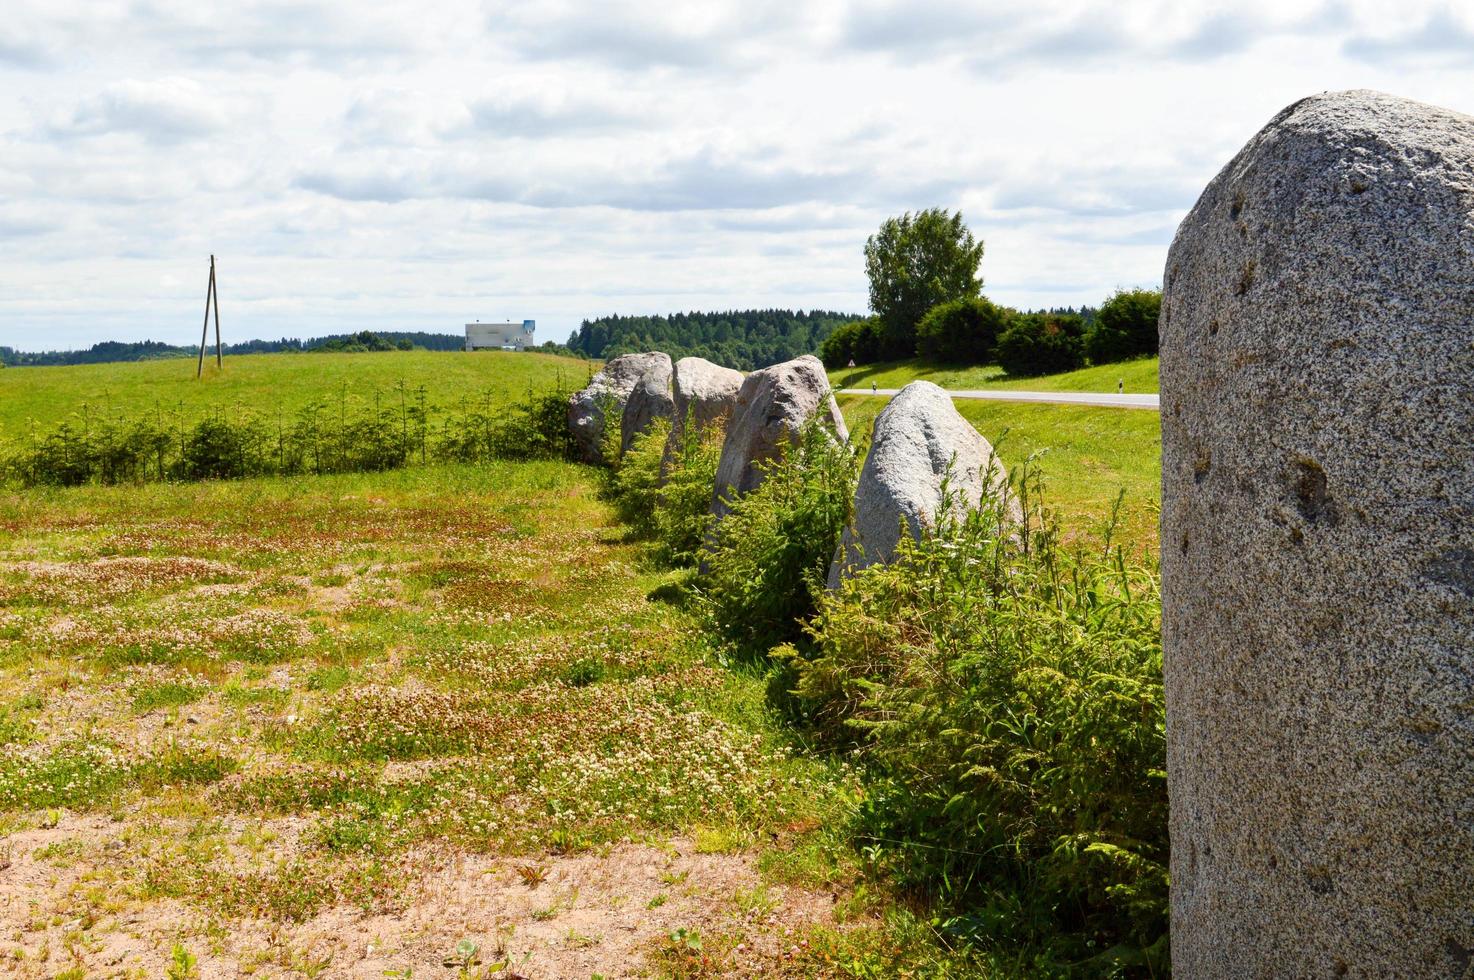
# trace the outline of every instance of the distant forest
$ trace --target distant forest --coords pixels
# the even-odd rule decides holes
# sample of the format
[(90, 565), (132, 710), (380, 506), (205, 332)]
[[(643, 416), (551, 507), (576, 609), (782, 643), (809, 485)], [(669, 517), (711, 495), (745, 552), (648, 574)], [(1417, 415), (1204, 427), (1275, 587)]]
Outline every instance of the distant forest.
[(854, 314), (815, 310), (803, 311), (771, 309), (704, 313), (696, 312), (659, 316), (609, 316), (584, 321), (565, 345), (575, 353), (600, 360), (631, 352), (661, 350), (676, 358), (695, 355), (739, 370), (754, 370), (817, 351), (818, 345), (839, 325), (861, 318)]
[[(355, 334), (339, 334), (307, 339), (254, 340), (222, 346), (225, 354), (331, 351), (356, 351), (410, 349), (417, 348), (448, 351), (463, 350), (465, 343), (464, 335), (419, 332), (363, 331)], [(108, 341), (95, 344), (88, 349), (71, 351), (24, 352), (0, 345), (0, 363), (9, 366), (73, 365), (133, 361), (198, 356), (198, 346), (177, 346), (155, 341), (129, 342)], [(213, 345), (207, 349), (213, 353)]]

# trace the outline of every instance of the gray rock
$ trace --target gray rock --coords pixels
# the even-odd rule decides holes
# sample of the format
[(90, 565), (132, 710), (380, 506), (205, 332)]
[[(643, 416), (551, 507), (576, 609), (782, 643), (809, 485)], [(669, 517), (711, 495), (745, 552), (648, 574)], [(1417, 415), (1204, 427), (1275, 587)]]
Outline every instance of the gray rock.
[(669, 356), (659, 353), (621, 355), (607, 362), (603, 370), (594, 376), (587, 387), (571, 396), (569, 404), (569, 423), (580, 458), (587, 462), (602, 461), (602, 443), (605, 425), (604, 410), (606, 404), (612, 418), (622, 419), (628, 397), (641, 377), (662, 359), (669, 365)]
[(1177, 976), (1197, 978), (1264, 976), (1467, 977), (1474, 959), (1474, 341), (1474, 118), (1371, 91), (1315, 95), (1280, 112), (1210, 183), (1178, 231), (1168, 258), (1160, 330), (1163, 443), (1162, 582), (1171, 844), (1173, 968)]
[(673, 413), (673, 402), (671, 390), (672, 364), (668, 355), (659, 352), (640, 354), (642, 372), (628, 396), (622, 416), (620, 454), (628, 451), (635, 437), (645, 431), (656, 418), (670, 419)]
[(688, 421), (700, 431), (716, 425), (724, 428), (735, 407), (743, 376), (741, 372), (718, 365), (699, 357), (685, 357), (675, 363), (673, 371), (673, 423), (665, 454), (667, 462), (678, 450), (684, 435), (684, 428)]
[(763, 477), (762, 463), (776, 458), (785, 447), (794, 444), (807, 421), (816, 415), (841, 441), (849, 438), (846, 426), (834, 399), (823, 364), (810, 354), (748, 374), (739, 388), (733, 414), (729, 420), (718, 467), (711, 509), (718, 521), (729, 512), (728, 500), (747, 493), (761, 484)]
[(950, 509), (955, 516), (977, 507), (985, 492), (1004, 499), (1005, 524), (1018, 522), (1018, 506), (1009, 492), (1006, 472), (989, 443), (958, 413), (949, 394), (932, 382), (916, 381), (907, 385), (888, 403), (875, 420), (871, 446), (857, 483), (852, 524), (846, 528), (829, 572), (829, 588), (837, 588), (844, 574), (891, 559), (899, 543), (902, 518), (913, 538), (919, 538), (923, 525), (933, 526), (943, 504), (943, 481), (947, 480)]

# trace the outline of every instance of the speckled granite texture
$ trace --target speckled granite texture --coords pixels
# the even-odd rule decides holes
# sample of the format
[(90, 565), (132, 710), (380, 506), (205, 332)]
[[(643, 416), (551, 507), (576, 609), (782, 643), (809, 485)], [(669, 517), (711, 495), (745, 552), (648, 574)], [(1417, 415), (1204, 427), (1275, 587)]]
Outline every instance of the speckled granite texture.
[(673, 368), (671, 358), (662, 352), (653, 352), (636, 356), (643, 358), (643, 370), (627, 398), (621, 420), (621, 454), (628, 451), (636, 436), (645, 432), (657, 418), (671, 419), (673, 412), (673, 398), (671, 387)]
[(976, 508), (989, 485), (996, 496), (1008, 494), (1007, 473), (988, 442), (958, 413), (948, 393), (928, 380), (909, 383), (888, 403), (875, 420), (872, 443), (857, 483), (852, 524), (846, 527), (828, 573), (828, 587), (837, 588), (848, 571), (891, 560), (899, 543), (902, 518), (914, 539), (920, 535), (922, 525), (933, 525), (942, 506), (942, 482), (947, 478), (952, 512), (958, 513)]
[(629, 395), (644, 375), (653, 370), (659, 371), (663, 366), (668, 380), (671, 367), (668, 355), (660, 352), (620, 355), (608, 361), (602, 370), (592, 378), (589, 385), (569, 397), (569, 423), (579, 457), (587, 462), (599, 462), (602, 458), (602, 444), (606, 422), (603, 412), (607, 404), (612, 417), (608, 422), (619, 420), (622, 428), (623, 415)]
[(1173, 966), (1178, 977), (1470, 977), (1474, 954), (1474, 118), (1365, 90), (1305, 98), (1277, 115), (1215, 178), (1179, 228), (1167, 262), (1161, 332), (1163, 622), (1171, 805)]
[(830, 389), (827, 374), (821, 362), (811, 354), (749, 373), (742, 381), (726, 431), (716, 477), (711, 510), (718, 520), (729, 512), (727, 501), (755, 489), (763, 480), (762, 462), (776, 458), (784, 447), (794, 444), (808, 420), (816, 415), (840, 440), (848, 439), (847, 428)]

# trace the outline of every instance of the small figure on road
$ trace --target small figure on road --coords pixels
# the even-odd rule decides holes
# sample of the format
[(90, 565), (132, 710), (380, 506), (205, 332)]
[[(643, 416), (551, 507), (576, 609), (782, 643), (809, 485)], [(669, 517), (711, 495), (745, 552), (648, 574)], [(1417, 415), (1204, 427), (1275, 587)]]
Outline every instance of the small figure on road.
[(1121, 394), (1123, 391), (1124, 383), (1124, 379), (1118, 379), (1118, 394)]
[(876, 382), (872, 381), (872, 394), (875, 394), (877, 391), (877, 386)]

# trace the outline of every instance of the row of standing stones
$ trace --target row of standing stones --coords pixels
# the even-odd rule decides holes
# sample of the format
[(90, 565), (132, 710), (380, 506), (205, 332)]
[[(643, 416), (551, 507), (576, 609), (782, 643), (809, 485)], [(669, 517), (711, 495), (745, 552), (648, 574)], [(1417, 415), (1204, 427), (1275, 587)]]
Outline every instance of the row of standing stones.
[[(666, 450), (667, 459), (679, 443), (684, 424), (726, 426), (711, 501), (711, 512), (718, 522), (729, 512), (732, 500), (759, 487), (767, 464), (796, 442), (803, 428), (814, 418), (840, 441), (848, 439), (847, 427), (835, 401), (822, 363), (810, 354), (746, 375), (693, 356), (673, 363), (666, 354), (653, 352), (618, 356), (570, 400), (570, 425), (584, 460), (596, 463), (601, 457), (604, 428), (617, 412), (621, 422), (621, 454), (658, 417), (673, 422)], [(988, 442), (956, 410), (948, 393), (930, 382), (918, 381), (906, 386), (876, 417), (871, 446), (858, 481), (853, 514), (830, 568), (829, 585), (837, 588), (843, 575), (891, 557), (899, 544), (903, 520), (914, 537), (946, 507), (957, 513), (978, 506), (985, 493), (998, 494), (1016, 514), (1018, 508), (1009, 495), (1007, 475)]]
[[(1171, 850), (1172, 967), (1179, 977), (1474, 977), (1474, 118), (1368, 90), (1309, 97), (1283, 110), (1223, 168), (1182, 222), (1168, 255), (1160, 326), (1162, 431), (1162, 615)], [(848, 564), (885, 559), (905, 518), (913, 530), (939, 507), (944, 472), (967, 505), (1004, 483), (990, 448), (934, 385), (909, 385), (880, 414), (832, 581)], [(840, 438), (846, 434), (819, 361), (806, 357), (702, 388), (703, 411), (730, 416), (711, 510), (759, 484), (761, 466), (817, 412)], [(657, 353), (616, 358), (569, 409), (584, 455), (597, 459), (600, 399), (613, 394), (628, 438), (649, 416), (676, 414), (684, 379), (725, 369)]]

